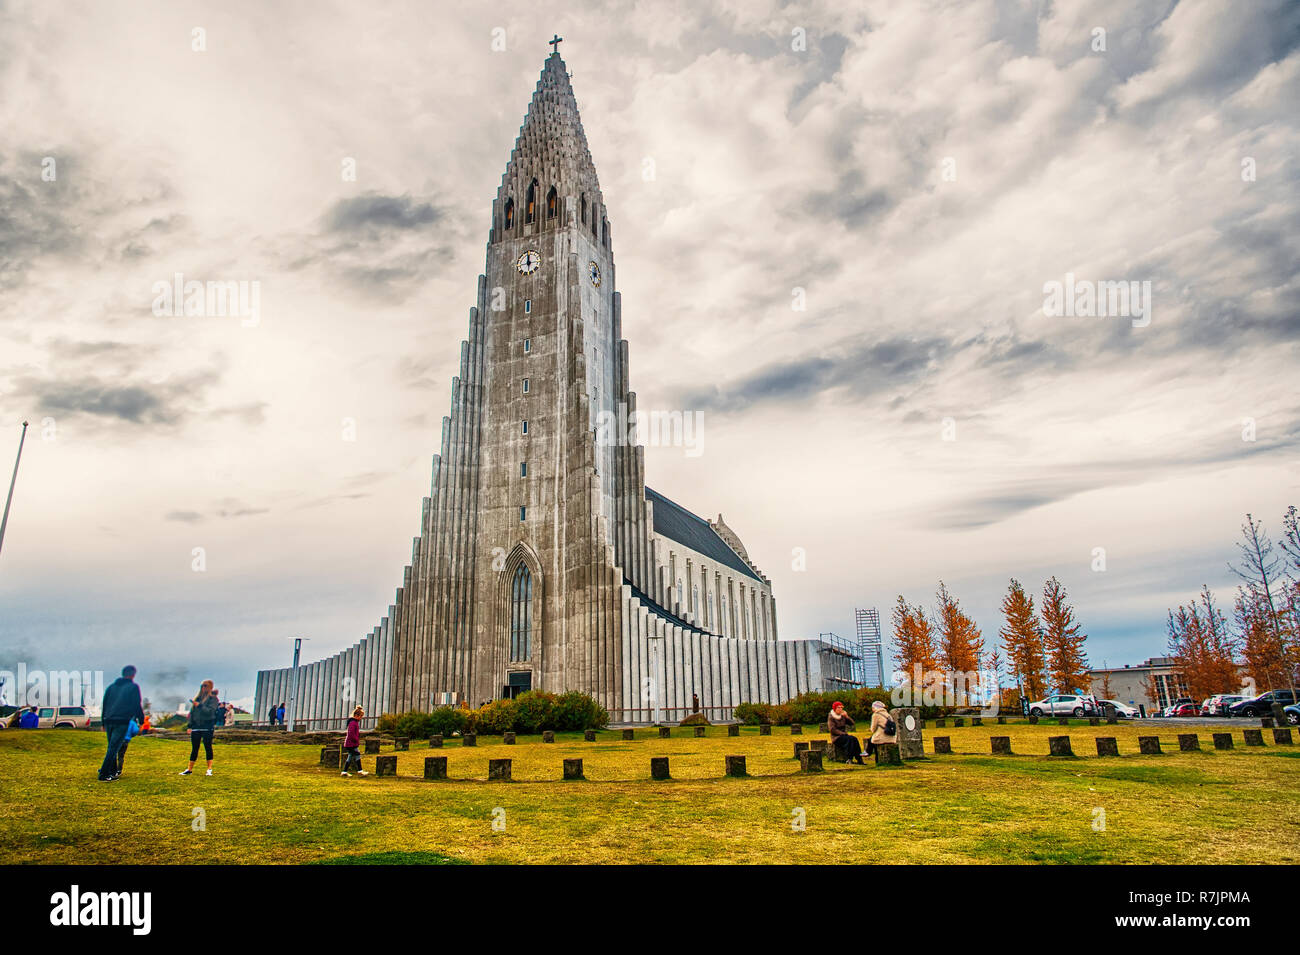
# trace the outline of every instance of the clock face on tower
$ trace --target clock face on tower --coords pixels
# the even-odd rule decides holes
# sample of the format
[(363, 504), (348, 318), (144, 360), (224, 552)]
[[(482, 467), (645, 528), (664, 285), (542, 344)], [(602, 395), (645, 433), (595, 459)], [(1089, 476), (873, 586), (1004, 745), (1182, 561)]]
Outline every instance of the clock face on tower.
[(530, 274), (536, 270), (540, 264), (540, 253), (536, 250), (529, 250), (519, 256), (517, 263), (517, 268), (520, 273), (525, 274)]
[(589, 277), (591, 282), (594, 287), (599, 287), (601, 283), (601, 273), (598, 265), (592, 260), (589, 264)]

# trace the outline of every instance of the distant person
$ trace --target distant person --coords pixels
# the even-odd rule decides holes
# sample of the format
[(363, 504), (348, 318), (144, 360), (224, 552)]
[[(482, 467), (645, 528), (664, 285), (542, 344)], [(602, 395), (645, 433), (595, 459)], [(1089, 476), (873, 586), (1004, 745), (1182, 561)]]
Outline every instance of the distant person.
[(281, 726), (285, 725), (286, 704), (282, 701), (277, 708), (277, 720)]
[(268, 711), (268, 722), (273, 728), (276, 724), (277, 707), (273, 705)]
[(201, 742), (204, 748), (207, 767), (206, 776), (212, 776), (213, 751), (212, 746), (214, 726), (218, 718), (219, 700), (211, 680), (206, 680), (201, 684), (198, 694), (191, 704), (188, 721), (191, 741), (191, 752), (187, 768), (180, 775), (191, 775), (196, 761)]
[(362, 776), (368, 775), (361, 767), (362, 763), (359, 755), (360, 737), (360, 721), (364, 716), (364, 709), (359, 705), (354, 708), (351, 716), (348, 720), (344, 743), (346, 758), (340, 774), (345, 777), (350, 776), (349, 769), (355, 764), (357, 775)]
[(698, 694), (694, 693), (692, 695), (692, 703), (693, 713), (700, 713), (700, 706)]
[(120, 775), (120, 761), (122, 746), (125, 741), (131, 719), (141, 723), (144, 718), (141, 693), (134, 681), (137, 670), (133, 665), (123, 667), (120, 677), (105, 690), (101, 710), (101, 721), (107, 737), (107, 750), (97, 778), (101, 781), (116, 781)]
[(229, 703), (224, 703), (224, 726), (229, 727), (233, 726), (235, 722), (235, 708), (233, 704)]
[(858, 765), (863, 765), (861, 742), (848, 731), (855, 728), (855, 723), (845, 710), (842, 702), (836, 701), (828, 715), (827, 724), (837, 756), (843, 762), (855, 761)]
[(147, 734), (152, 730), (151, 718), (147, 713), (144, 720), (144, 721), (141, 725), (141, 734)]
[(35, 729), (39, 728), (39, 711), (36, 706), (32, 706), (23, 712), (19, 720), (18, 728), (25, 729)]
[(871, 755), (880, 744), (897, 744), (896, 727), (883, 702), (878, 700), (873, 702), (872, 707), (873, 712), (870, 727), (872, 732), (867, 747), (867, 754)]

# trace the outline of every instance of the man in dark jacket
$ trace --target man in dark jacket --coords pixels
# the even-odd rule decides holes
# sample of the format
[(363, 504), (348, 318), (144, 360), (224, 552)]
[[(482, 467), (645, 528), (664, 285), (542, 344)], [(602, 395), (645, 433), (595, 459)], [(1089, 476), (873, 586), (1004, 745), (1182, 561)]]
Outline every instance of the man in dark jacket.
[(101, 711), (101, 721), (108, 738), (107, 751), (99, 772), (99, 781), (114, 781), (120, 776), (119, 755), (126, 738), (127, 729), (132, 718), (143, 724), (144, 717), (140, 689), (135, 683), (136, 668), (129, 665), (123, 668), (121, 677), (108, 687), (104, 696)]

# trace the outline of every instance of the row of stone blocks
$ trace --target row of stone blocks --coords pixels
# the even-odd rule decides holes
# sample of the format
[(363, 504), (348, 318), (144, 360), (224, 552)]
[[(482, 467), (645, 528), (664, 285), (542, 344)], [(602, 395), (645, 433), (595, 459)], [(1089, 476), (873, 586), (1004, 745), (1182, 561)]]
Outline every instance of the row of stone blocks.
[[(824, 739), (816, 739), (806, 742), (797, 742), (793, 744), (793, 758), (799, 760), (803, 771), (821, 771), (824, 756), (833, 751), (829, 741)], [(902, 765), (901, 752), (897, 744), (877, 744), (874, 749), (874, 757), (877, 765)], [(815, 759), (816, 769), (809, 770), (806, 764), (806, 758)]]
[[(1074, 756), (1069, 735), (1049, 737), (1049, 753), (1053, 756)], [(1117, 741), (1115, 737), (1096, 737), (1097, 756), (1118, 756)], [(1138, 736), (1139, 748), (1141, 754), (1158, 754), (1162, 752), (1158, 736)], [(990, 738), (992, 755), (1012, 755), (1009, 737), (995, 736)], [(1200, 741), (1197, 734), (1178, 734), (1180, 752), (1200, 751)], [(1245, 746), (1265, 746), (1261, 729), (1244, 729), (1243, 734)], [(1214, 749), (1225, 750), (1233, 748), (1233, 737), (1231, 733), (1213, 733)], [(1273, 728), (1274, 743), (1281, 745), (1291, 745), (1293, 741), (1291, 729)], [(951, 754), (950, 737), (938, 736), (934, 738), (935, 754)]]

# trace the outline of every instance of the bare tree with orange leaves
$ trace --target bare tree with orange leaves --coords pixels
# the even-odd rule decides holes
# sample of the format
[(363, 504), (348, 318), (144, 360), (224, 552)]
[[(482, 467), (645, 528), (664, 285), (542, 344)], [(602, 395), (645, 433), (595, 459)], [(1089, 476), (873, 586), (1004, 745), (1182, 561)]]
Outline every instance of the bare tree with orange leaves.
[(1203, 586), (1199, 599), (1169, 612), (1168, 621), (1169, 654), (1175, 659), (1193, 698), (1198, 699), (1235, 689), (1238, 683), (1237, 666), (1234, 659), (1234, 641), (1222, 612), (1215, 606), (1213, 595), (1208, 586)]
[(1045, 692), (1045, 663), (1041, 623), (1035, 611), (1033, 597), (1027, 594), (1021, 584), (1012, 577), (1001, 607), (1006, 622), (999, 632), (1008, 657), (1009, 670), (1024, 697), (1032, 701), (1041, 699)]
[(938, 668), (937, 655), (932, 627), (922, 608), (909, 606), (904, 597), (899, 594), (893, 613), (893, 642), (895, 650), (895, 662), (898, 669), (906, 674), (909, 681), (919, 691), (921, 683), (916, 677), (918, 665), (923, 680), (924, 674)]
[(1068, 692), (1088, 685), (1088, 665), (1084, 645), (1087, 638), (1066, 599), (1067, 595), (1063, 586), (1053, 575), (1044, 586), (1042, 607), (1043, 641), (1048, 675), (1053, 687), (1060, 692)]

